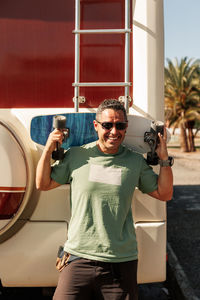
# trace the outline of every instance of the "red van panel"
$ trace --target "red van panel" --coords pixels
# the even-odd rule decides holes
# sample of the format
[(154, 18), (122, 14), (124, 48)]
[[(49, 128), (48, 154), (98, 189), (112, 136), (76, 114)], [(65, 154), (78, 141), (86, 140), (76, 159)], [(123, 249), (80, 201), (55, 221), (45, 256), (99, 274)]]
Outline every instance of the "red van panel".
[[(22, 0), (14, 1), (8, 0), (1, 4), (0, 18), (0, 108), (73, 107), (74, 88), (71, 86), (74, 81), (74, 58), (75, 48), (74, 36), (72, 32), (75, 28), (75, 13), (74, 0), (42, 0)], [(124, 34), (91, 34), (80, 36), (80, 82), (124, 82)], [(125, 0), (88, 1), (81, 1), (81, 29), (115, 29), (124, 28)], [(79, 107), (96, 107), (104, 98), (117, 98), (124, 95), (124, 87), (86, 87), (80, 89), (80, 95), (86, 97), (86, 103)], [(132, 61), (129, 68), (132, 75)]]

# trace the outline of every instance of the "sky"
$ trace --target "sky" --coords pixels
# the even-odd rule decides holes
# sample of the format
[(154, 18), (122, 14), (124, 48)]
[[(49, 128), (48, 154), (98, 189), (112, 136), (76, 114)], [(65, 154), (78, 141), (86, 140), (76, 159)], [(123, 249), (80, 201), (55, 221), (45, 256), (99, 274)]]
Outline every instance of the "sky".
[(176, 58), (180, 59), (186, 56), (189, 58), (200, 59), (200, 0), (163, 0), (164, 4), (164, 20), (165, 60), (166, 65), (166, 58), (173, 60)]

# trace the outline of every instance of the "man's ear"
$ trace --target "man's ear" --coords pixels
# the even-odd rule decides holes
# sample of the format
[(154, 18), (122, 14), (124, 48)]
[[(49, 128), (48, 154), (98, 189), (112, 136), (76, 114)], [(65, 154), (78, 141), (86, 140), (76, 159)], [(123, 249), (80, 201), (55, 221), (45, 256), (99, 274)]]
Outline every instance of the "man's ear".
[(95, 131), (97, 131), (97, 128), (98, 124), (96, 120), (93, 121)]
[(126, 125), (125, 134), (127, 131), (128, 125), (128, 121)]

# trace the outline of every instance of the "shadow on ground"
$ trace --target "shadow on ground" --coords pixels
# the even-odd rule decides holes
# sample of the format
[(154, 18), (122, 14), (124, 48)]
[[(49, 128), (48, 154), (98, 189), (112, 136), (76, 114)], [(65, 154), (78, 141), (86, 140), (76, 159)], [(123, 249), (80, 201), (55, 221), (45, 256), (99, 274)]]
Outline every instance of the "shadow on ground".
[(200, 251), (200, 185), (175, 185), (174, 188), (174, 193), (173, 200), (168, 203), (167, 208), (168, 221), (167, 230), (168, 241), (175, 254), (178, 259), (179, 263), (183, 270), (185, 274), (189, 284), (193, 290), (197, 298), (200, 299), (200, 261), (199, 257)]

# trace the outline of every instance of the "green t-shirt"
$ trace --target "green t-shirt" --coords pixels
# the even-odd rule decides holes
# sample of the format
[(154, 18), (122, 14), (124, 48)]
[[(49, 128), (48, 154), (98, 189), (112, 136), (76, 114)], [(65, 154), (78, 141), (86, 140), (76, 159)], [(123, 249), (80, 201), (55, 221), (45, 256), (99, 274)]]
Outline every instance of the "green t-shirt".
[(122, 262), (137, 259), (137, 245), (131, 207), (132, 198), (135, 187), (138, 187), (142, 192), (147, 193), (151, 192), (157, 189), (157, 176), (153, 171), (146, 163), (143, 156), (130, 150), (121, 145), (117, 154), (105, 154), (98, 149), (95, 142), (89, 144), (79, 147), (73, 147), (66, 152), (64, 160), (56, 165), (52, 168), (51, 178), (60, 184), (70, 183), (71, 187), (71, 217), (68, 230), (68, 238), (64, 246), (65, 251), (77, 256), (90, 259), (108, 262)]

